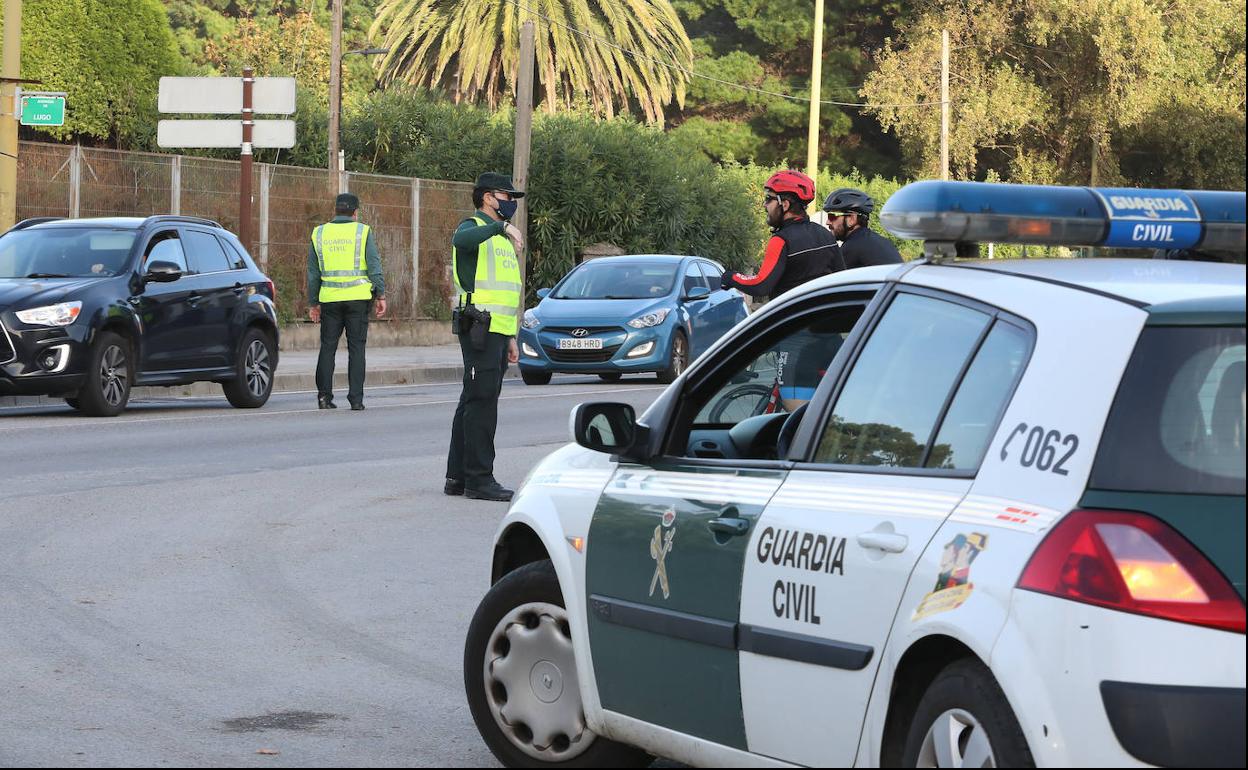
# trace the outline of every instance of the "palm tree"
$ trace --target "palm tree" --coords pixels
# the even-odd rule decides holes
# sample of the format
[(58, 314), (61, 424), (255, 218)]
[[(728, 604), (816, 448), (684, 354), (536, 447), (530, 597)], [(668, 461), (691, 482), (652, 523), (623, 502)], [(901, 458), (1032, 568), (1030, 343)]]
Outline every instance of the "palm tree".
[(547, 109), (586, 101), (600, 114), (611, 116), (634, 100), (651, 123), (662, 120), (663, 108), (674, 100), (682, 106), (692, 57), (692, 46), (669, 0), (381, 0), (370, 35), (383, 37), (389, 51), (378, 64), (382, 86), (400, 82), (443, 88), (459, 99), (476, 100), (483, 97), (491, 107), (516, 89), (520, 26), (527, 20), (535, 21), (537, 70)]

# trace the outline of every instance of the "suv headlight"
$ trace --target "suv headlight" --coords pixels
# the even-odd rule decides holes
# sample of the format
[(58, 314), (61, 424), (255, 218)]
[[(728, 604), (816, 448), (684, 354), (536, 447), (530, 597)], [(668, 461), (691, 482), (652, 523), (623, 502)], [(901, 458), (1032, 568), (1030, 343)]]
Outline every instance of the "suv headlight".
[(81, 312), (82, 301), (74, 301), (15, 312), (16, 317), (24, 324), (46, 326), (66, 326), (73, 323)]
[(665, 308), (643, 315), (628, 322), (629, 326), (636, 329), (642, 329), (656, 326), (664, 322), (669, 313), (669, 308)]
[(534, 328), (539, 325), (540, 321), (535, 313), (531, 308), (523, 313), (522, 324), (523, 328), (530, 329)]

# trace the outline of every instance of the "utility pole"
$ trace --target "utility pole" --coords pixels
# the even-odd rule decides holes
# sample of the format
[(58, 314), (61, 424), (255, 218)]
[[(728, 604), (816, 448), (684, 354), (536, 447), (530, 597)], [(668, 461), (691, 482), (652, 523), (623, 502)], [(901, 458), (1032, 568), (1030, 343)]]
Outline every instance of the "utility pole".
[(343, 18), (342, 0), (332, 0), (331, 52), (329, 93), (328, 166), (332, 190), (337, 191), (339, 184), (339, 134), (341, 98), (342, 57), (341, 53)]
[(949, 125), (950, 121), (949, 82), (950, 38), (948, 29), (943, 29), (942, 34), (941, 73), (941, 124), (940, 147), (941, 180), (949, 180)]
[[(807, 174), (817, 183), (818, 173), (819, 129), (821, 98), (821, 73), (823, 40), (824, 0), (815, 0), (815, 10), (811, 81), (810, 112), (808, 134)], [(818, 200), (811, 202), (811, 207), (818, 207)]]
[[(520, 36), (520, 54), (517, 87), (513, 165), (513, 186), (527, 193), (533, 104), (533, 85), (535, 61), (535, 24), (531, 20), (523, 23)], [(513, 223), (524, 237), (525, 247), (518, 255), (520, 272), (523, 284), (526, 274), (528, 240), (527, 221), (527, 196), (520, 199)]]
[(17, 82), (20, 78), (21, 28), (22, 0), (4, 0), (3, 60), (0, 75), (4, 80), (0, 89), (0, 233), (16, 224), (16, 192), (19, 108), (15, 99)]

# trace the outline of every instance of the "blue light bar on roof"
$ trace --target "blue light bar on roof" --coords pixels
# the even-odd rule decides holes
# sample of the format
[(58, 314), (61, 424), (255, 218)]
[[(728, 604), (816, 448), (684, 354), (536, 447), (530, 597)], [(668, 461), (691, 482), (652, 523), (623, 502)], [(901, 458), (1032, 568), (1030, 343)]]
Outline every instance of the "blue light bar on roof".
[(905, 186), (887, 200), (880, 214), (881, 225), (899, 237), (936, 242), (1003, 243), (1161, 249), (1199, 248), (1241, 252), (1245, 250), (1245, 192), (1228, 192), (1039, 186), (966, 182), (920, 181)]

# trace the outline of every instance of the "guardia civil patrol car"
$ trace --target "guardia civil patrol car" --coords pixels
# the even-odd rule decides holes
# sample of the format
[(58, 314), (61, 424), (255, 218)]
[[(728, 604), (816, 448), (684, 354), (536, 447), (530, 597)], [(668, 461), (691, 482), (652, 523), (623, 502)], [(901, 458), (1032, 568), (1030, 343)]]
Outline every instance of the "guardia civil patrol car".
[(882, 223), (899, 236), (925, 239), (926, 260), (843, 272), (800, 286), (741, 323), (688, 369), (639, 419), (625, 404), (582, 404), (572, 412), (573, 443), (534, 468), (496, 534), (491, 587), (472, 620), (465, 647), (465, 687), (476, 725), (496, 757), (511, 766), (642, 765), (654, 754), (696, 765), (1106, 766), (1144, 765), (1245, 766), (1245, 266), (1147, 259), (959, 260), (977, 242), (1184, 249), (1244, 255), (1244, 193), (1121, 190), (920, 182), (900, 190), (883, 208)]

